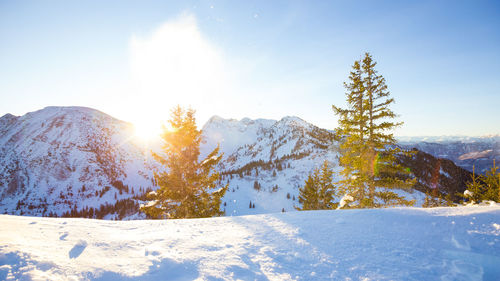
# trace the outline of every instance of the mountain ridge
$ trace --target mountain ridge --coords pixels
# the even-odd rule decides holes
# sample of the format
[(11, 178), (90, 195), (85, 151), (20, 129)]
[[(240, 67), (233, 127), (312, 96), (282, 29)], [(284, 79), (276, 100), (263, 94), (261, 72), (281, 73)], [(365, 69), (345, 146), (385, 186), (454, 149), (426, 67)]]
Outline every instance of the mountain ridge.
[[(7, 114), (0, 118), (0, 212), (12, 214), (25, 214), (41, 216), (80, 216), (116, 219), (144, 217), (136, 212), (143, 194), (156, 188), (152, 172), (163, 168), (151, 157), (151, 149), (144, 145), (135, 138), (132, 124), (114, 118), (100, 111), (84, 107), (47, 107), (19, 117)], [(226, 211), (226, 215), (243, 215), (295, 210), (298, 205), (298, 191), (311, 171), (327, 160), (333, 170), (338, 171), (338, 143), (333, 132), (313, 125), (298, 117), (286, 116), (278, 120), (245, 118), (238, 120), (213, 116), (202, 128), (203, 143), (200, 148), (201, 157), (205, 156), (219, 144), (224, 155), (218, 169), (222, 174), (221, 183), (230, 185), (221, 207)], [(443, 178), (434, 187), (446, 192), (463, 191), (463, 182), (451, 182)], [(425, 177), (430, 172), (410, 161), (415, 168), (423, 171), (420, 191), (430, 188), (430, 179)], [(420, 203), (424, 199), (420, 192), (400, 191)], [(453, 174), (455, 168), (452, 164), (447, 165), (439, 177)], [(424, 156), (434, 164), (433, 156)]]

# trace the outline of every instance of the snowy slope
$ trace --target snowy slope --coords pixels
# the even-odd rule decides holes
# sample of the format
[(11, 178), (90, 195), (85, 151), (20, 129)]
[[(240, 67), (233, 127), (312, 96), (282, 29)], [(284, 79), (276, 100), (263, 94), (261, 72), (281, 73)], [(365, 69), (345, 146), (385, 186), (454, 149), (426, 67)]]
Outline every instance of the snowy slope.
[(328, 211), (316, 211), (202, 219), (150, 221), (108, 221), (81, 219), (41, 218), (0, 215), (0, 280), (498, 280), (500, 272), (500, 205), (425, 209), (414, 208)]
[(117, 201), (126, 199), (141, 191), (152, 187), (152, 171), (153, 165), (146, 149), (133, 140), (133, 126), (96, 110), (82, 107), (49, 107), (18, 117), (9, 114), (0, 118), (0, 212), (33, 215), (61, 215), (72, 210), (79, 211), (90, 208), (97, 209), (107, 204), (115, 205)]

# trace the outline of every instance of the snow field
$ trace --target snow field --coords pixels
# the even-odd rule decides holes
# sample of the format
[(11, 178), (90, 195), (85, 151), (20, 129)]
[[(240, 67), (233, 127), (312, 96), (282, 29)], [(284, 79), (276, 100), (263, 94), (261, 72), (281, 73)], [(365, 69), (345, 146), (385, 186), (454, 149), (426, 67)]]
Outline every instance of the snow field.
[(408, 208), (296, 212), (219, 218), (181, 220), (103, 221), (99, 220), (28, 217), (0, 215), (0, 280), (221, 280), (498, 280), (500, 276), (500, 205), (428, 209)]

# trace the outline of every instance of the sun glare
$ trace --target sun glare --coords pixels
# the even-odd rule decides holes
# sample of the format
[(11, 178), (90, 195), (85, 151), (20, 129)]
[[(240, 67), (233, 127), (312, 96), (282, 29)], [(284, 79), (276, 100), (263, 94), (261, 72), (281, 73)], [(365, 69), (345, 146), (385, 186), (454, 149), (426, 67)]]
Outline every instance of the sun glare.
[(134, 128), (135, 136), (142, 141), (151, 141), (159, 137), (161, 133), (162, 129), (161, 124), (160, 122), (150, 122), (140, 121), (138, 122), (134, 122)]
[(165, 22), (148, 34), (133, 34), (130, 40), (130, 68), (133, 87), (139, 100), (135, 101), (134, 108), (148, 108), (147, 114), (153, 114), (150, 112), (162, 112), (174, 105), (191, 106), (201, 112), (208, 108), (212, 110), (220, 105), (221, 97), (230, 92), (226, 89), (230, 83), (226, 76), (225, 64), (221, 51), (206, 38), (200, 31), (195, 16), (188, 14), (184, 14), (176, 18)]

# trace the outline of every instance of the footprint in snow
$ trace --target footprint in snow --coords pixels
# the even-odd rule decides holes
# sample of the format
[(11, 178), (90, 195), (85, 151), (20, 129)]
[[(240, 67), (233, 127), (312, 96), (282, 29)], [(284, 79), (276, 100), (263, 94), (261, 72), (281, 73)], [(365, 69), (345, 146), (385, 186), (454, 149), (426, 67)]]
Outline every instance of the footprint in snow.
[(58, 238), (61, 240), (65, 240), (65, 239), (68, 235), (68, 233), (65, 233)]
[(70, 250), (69, 255), (70, 259), (74, 259), (79, 257), (83, 252), (87, 246), (87, 242), (82, 240), (81, 240)]
[(345, 220), (342, 218), (338, 218), (334, 221), (338, 224), (345, 224)]
[(152, 256), (156, 256), (160, 255), (160, 252), (158, 251), (153, 251), (145, 250), (145, 256), (152, 255)]
[(452, 235), (451, 240), (451, 242), (455, 248), (462, 250), (470, 251), (470, 245), (468, 241), (467, 240), (459, 241), (456, 239), (454, 235)]

